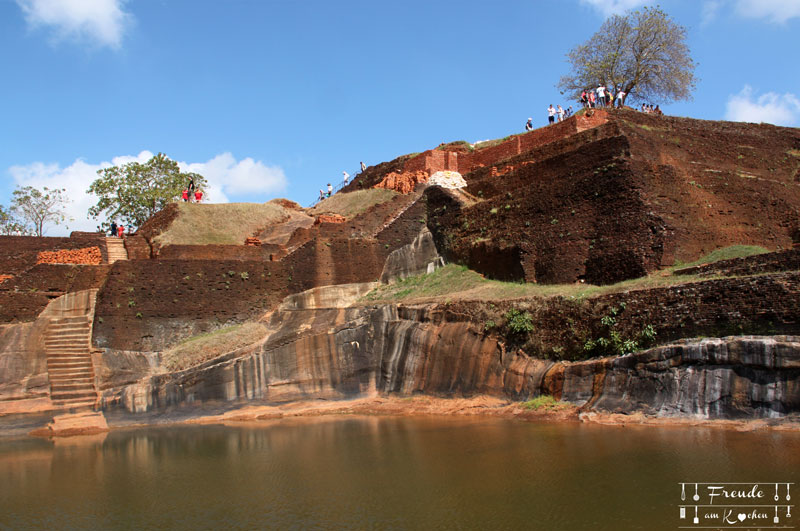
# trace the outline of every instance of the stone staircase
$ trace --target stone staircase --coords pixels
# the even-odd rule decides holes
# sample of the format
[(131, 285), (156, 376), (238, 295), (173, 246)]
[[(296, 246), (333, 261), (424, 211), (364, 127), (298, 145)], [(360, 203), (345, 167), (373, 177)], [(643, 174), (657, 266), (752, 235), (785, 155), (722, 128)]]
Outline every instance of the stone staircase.
[(109, 265), (119, 260), (127, 260), (128, 258), (127, 252), (124, 245), (124, 241), (122, 238), (112, 237), (105, 237), (108, 260)]
[(42, 314), (49, 320), (44, 335), (44, 344), (50, 388), (50, 397), (54, 405), (71, 408), (93, 408), (98, 398), (95, 382), (95, 376), (91, 353), (91, 339), (96, 290), (88, 290), (83, 292), (69, 293), (53, 301)]

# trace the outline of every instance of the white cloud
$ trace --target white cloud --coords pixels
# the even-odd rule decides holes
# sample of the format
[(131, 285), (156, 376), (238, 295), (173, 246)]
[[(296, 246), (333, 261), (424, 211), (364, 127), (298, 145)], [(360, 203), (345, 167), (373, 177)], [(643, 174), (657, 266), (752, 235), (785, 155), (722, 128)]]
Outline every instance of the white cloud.
[(774, 92), (769, 92), (761, 95), (756, 98), (753, 89), (747, 84), (739, 94), (729, 96), (726, 108), (725, 119), (729, 120), (758, 123), (762, 122), (785, 126), (795, 126), (800, 125), (800, 99), (793, 94), (789, 93), (781, 95)]
[(720, 9), (725, 2), (722, 0), (709, 0), (703, 3), (701, 14), (701, 24), (705, 26), (713, 21), (716, 17)]
[(209, 181), (209, 195), (217, 202), (227, 202), (228, 194), (235, 195), (271, 194), (283, 191), (286, 186), (286, 178), (282, 168), (275, 166), (269, 166), (260, 161), (255, 161), (249, 157), (237, 162), (231, 153), (225, 152), (204, 163), (180, 163), (182, 171), (190, 171), (203, 175)]
[(580, 0), (582, 4), (590, 6), (597, 10), (603, 15), (607, 17), (613, 14), (622, 14), (627, 10), (636, 8), (652, 2), (647, 0)]
[(124, 32), (132, 20), (132, 16), (123, 10), (126, 0), (15, 0), (23, 12), (28, 25), (35, 28), (48, 27), (54, 31), (56, 40), (69, 39), (86, 40), (116, 49), (120, 47)]
[(749, 18), (765, 18), (772, 22), (781, 24), (794, 17), (800, 17), (800, 0), (737, 0), (736, 11), (741, 16)]
[[(109, 162), (91, 164), (79, 159), (63, 169), (59, 164), (46, 164), (38, 161), (27, 165), (13, 166), (8, 170), (16, 185), (25, 186), (56, 188), (65, 188), (70, 201), (66, 208), (67, 214), (75, 220), (58, 227), (49, 227), (48, 235), (65, 234), (72, 230), (93, 231), (100, 220), (88, 219), (88, 209), (96, 203), (96, 197), (85, 192), (97, 177), (97, 170), (104, 168), (136, 161), (144, 163), (154, 155), (149, 151), (143, 151), (134, 156), (128, 155), (115, 157)], [(286, 178), (282, 169), (278, 167), (266, 165), (249, 157), (238, 162), (230, 153), (223, 153), (206, 162), (198, 163), (179, 162), (182, 171), (192, 171), (204, 175), (210, 184), (205, 191), (207, 201), (217, 203), (229, 202), (229, 196), (244, 195), (251, 198), (254, 194), (272, 194), (284, 191), (286, 184)]]

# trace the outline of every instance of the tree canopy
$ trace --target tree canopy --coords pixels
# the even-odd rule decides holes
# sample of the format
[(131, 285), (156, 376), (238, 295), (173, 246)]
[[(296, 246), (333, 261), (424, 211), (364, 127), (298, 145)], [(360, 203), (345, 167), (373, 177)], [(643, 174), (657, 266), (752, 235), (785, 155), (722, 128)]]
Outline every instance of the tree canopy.
[(604, 22), (599, 30), (587, 42), (572, 49), (566, 56), (572, 68), (572, 73), (561, 78), (558, 87), (562, 92), (578, 98), (582, 90), (600, 85), (613, 87), (615, 94), (622, 90), (626, 93), (626, 97), (654, 104), (690, 99), (696, 84), (694, 70), (696, 65), (691, 58), (686, 42), (686, 30), (658, 8), (645, 8), (641, 10), (630, 11), (624, 15), (613, 15)]
[(0, 205), (0, 235), (27, 235), (30, 231), (24, 224), (16, 219), (11, 211)]
[(28, 186), (18, 188), (14, 191), (10, 211), (17, 219), (7, 218), (5, 225), (15, 232), (31, 233), (37, 236), (43, 236), (45, 224), (52, 223), (57, 225), (69, 219), (64, 210), (64, 206), (69, 200), (64, 189), (49, 189), (45, 187), (41, 190)]
[(170, 203), (180, 199), (182, 191), (192, 179), (196, 187), (201, 188), (207, 185), (205, 178), (198, 174), (181, 172), (177, 163), (160, 152), (145, 163), (134, 162), (98, 170), (99, 178), (92, 183), (88, 191), (99, 198), (98, 203), (89, 209), (89, 214), (96, 218), (102, 215), (107, 219), (103, 224), (106, 228), (112, 221), (121, 221), (129, 227), (139, 227), (147, 220)]

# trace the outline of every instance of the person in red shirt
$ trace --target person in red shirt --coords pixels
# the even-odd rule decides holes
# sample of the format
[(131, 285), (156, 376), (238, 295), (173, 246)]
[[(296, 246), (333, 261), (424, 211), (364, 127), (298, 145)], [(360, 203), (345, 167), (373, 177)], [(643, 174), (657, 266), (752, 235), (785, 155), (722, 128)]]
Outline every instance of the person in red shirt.
[(120, 238), (122, 238), (124, 234), (125, 228), (125, 226), (121, 224), (120, 224), (117, 229), (119, 239)]
[(195, 202), (199, 203), (200, 202), (201, 202), (203, 196), (203, 192), (199, 189), (197, 189), (194, 194), (195, 198)]
[(182, 199), (186, 202), (190, 201), (189, 200), (189, 194), (188, 189), (184, 189), (182, 193)]

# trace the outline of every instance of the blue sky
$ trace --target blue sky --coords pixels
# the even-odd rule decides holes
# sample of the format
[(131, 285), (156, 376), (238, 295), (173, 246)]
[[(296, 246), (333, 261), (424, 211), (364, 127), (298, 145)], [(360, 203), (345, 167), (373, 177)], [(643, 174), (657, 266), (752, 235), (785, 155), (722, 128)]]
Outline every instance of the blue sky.
[[(362, 160), (371, 165), (454, 140), (479, 141), (522, 131), (527, 117), (544, 126), (549, 103), (569, 105), (554, 86), (568, 68), (564, 54), (596, 32), (607, 15), (652, 3), (639, 0), (416, 1), (392, 2), (229, 0), (0, 0), (0, 62), (4, 74), (0, 89), (3, 110), (0, 125), (0, 204), (8, 206), (15, 185), (66, 187), (71, 199), (69, 229), (91, 229), (98, 223), (85, 216), (94, 199), (84, 193), (100, 167), (146, 158), (159, 151), (211, 180), (210, 201), (260, 201), (283, 196), (307, 206), (327, 182), (338, 182), (344, 169), (353, 174)], [(800, 40), (800, 0), (662, 0), (659, 5), (688, 30), (688, 42), (700, 79), (693, 101), (664, 106), (666, 113), (714, 120), (727, 119), (800, 126), (800, 74), (797, 69)], [(50, 227), (47, 235), (66, 234), (65, 227)]]

